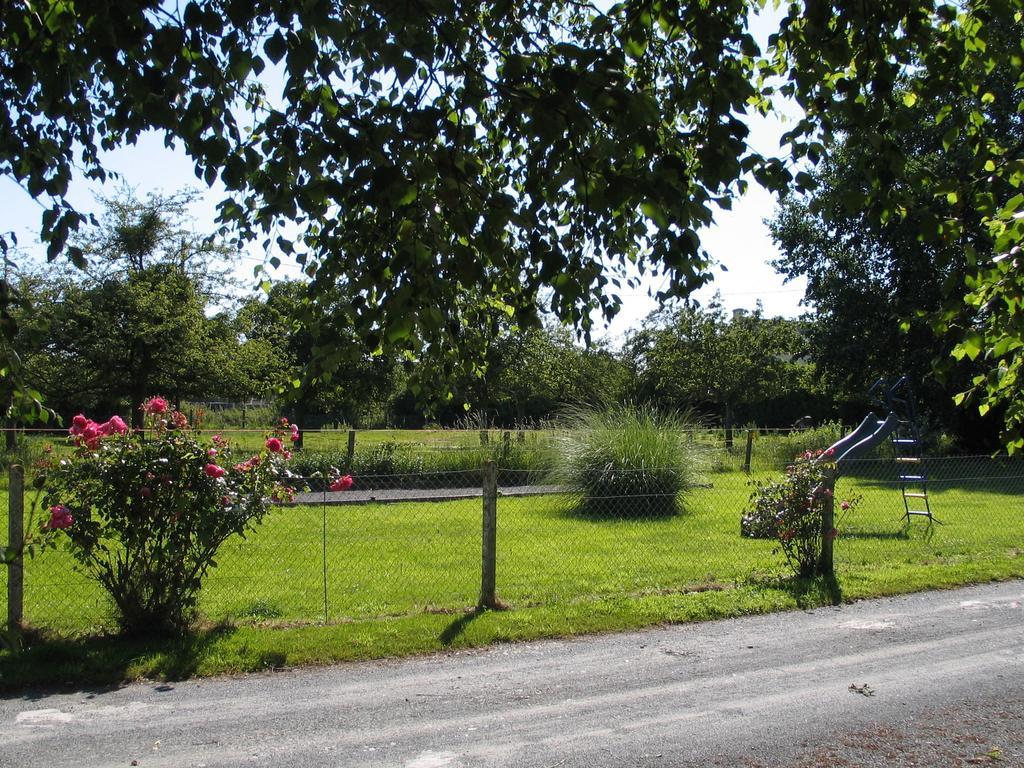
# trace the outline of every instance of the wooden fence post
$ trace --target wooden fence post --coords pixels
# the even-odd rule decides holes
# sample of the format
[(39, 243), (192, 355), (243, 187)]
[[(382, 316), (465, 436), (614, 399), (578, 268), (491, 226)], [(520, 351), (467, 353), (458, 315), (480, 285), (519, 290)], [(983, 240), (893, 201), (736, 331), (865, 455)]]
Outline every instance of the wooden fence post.
[(829, 471), (826, 475), (824, 483), (825, 499), (822, 510), (821, 531), (822, 543), (818, 571), (821, 576), (834, 576), (834, 494), (836, 477), (834, 471)]
[(356, 431), (351, 428), (348, 432), (347, 455), (348, 469), (351, 469), (354, 459), (356, 440)]
[(754, 430), (748, 428), (746, 436), (746, 441), (745, 458), (743, 466), (743, 471), (749, 474), (751, 470), (752, 449), (754, 434)]
[(11, 465), (9, 475), (8, 538), (8, 546), (14, 556), (7, 565), (8, 571), (7, 596), (8, 605), (7, 626), (12, 633), (20, 630), (23, 618), (23, 593), (24, 499), (24, 469), (19, 465)]
[(484, 463), (482, 489), (483, 494), (482, 541), (482, 574), (481, 591), (478, 603), (479, 608), (497, 608), (496, 589), (496, 527), (497, 505), (497, 475), (494, 462), (489, 460)]

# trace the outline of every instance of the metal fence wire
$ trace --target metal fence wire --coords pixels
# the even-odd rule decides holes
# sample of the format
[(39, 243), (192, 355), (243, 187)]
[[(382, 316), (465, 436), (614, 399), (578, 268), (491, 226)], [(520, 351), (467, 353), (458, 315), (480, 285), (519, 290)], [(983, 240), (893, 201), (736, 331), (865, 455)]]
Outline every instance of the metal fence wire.
[[(480, 600), (483, 571), (485, 466), (476, 469), (357, 475), (352, 490), (332, 493), (318, 477), (292, 484), (309, 487), (291, 503), (275, 506), (253, 533), (225, 542), (202, 588), (200, 610), (209, 621), (279, 624), (329, 623), (470, 610)], [(754, 465), (748, 473), (723, 460), (681, 493), (626, 483), (627, 493), (574, 494), (535, 470), (496, 466), (494, 565), (497, 597), (511, 608), (731, 589), (778, 579), (785, 571), (771, 541), (740, 537), (740, 519), (752, 494), (751, 480), (780, 477), (779, 469)], [(896, 562), (927, 568), (936, 564), (977, 562), (1020, 555), (1024, 549), (1024, 460), (973, 456), (926, 459), (922, 467), (935, 523), (916, 517), (906, 520), (900, 472), (891, 459), (869, 459), (844, 468), (836, 486), (836, 500), (860, 500), (847, 512), (837, 505), (836, 569), (842, 579)], [(89, 633), (113, 626), (113, 612), (105, 593), (81, 572), (69, 553), (57, 548), (24, 562), (24, 622), (60, 633)], [(7, 528), (7, 489), (0, 496), (0, 537)], [(0, 569), (0, 593), (6, 601), (7, 569)]]

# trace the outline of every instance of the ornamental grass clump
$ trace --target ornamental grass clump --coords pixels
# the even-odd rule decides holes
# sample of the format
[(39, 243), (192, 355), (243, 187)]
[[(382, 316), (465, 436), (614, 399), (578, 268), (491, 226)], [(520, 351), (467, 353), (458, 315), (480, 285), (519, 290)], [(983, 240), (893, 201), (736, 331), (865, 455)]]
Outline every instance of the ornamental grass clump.
[(299, 437), (296, 429), (283, 420), (268, 436), (262, 451), (243, 455), (216, 434), (209, 443), (201, 441), (182, 413), (171, 410), (164, 398), (152, 398), (144, 404), (147, 433), (131, 432), (118, 416), (100, 425), (82, 415), (76, 416), (69, 432), (77, 451), (47, 468), (43, 502), (51, 512), (42, 529), (50, 545), (66, 545), (84, 573), (99, 582), (112, 599), (121, 630), (127, 634), (179, 634), (186, 631), (196, 614), (199, 590), (221, 544), (232, 535), (243, 535), (260, 522), (273, 502), (288, 499), (295, 491), (287, 485), (288, 441)]
[(592, 517), (639, 518), (673, 515), (684, 511), (687, 494), (699, 483), (706, 456), (706, 448), (689, 438), (697, 422), (687, 414), (662, 413), (650, 407), (618, 406), (603, 410), (575, 409), (567, 413), (568, 431), (559, 441), (553, 481), (566, 487), (577, 498), (577, 512)]

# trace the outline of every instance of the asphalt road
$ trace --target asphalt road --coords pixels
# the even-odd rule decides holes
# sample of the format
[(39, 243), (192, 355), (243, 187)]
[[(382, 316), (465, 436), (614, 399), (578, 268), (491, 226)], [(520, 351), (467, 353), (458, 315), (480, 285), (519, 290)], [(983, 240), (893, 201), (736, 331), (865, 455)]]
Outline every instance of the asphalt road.
[(130, 686), (114, 691), (32, 694), (0, 700), (0, 766), (397, 766), (403, 768), (514, 766), (556, 768), (578, 766), (1024, 766), (1024, 582), (1010, 582), (955, 591), (928, 593), (812, 611), (662, 628), (626, 634), (520, 644), (399, 661), (354, 664), (235, 678)]

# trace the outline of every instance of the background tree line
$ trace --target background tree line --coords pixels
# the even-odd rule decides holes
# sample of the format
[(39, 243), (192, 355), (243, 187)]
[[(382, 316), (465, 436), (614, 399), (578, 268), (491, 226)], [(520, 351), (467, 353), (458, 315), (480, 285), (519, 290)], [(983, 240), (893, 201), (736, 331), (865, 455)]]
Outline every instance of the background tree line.
[[(221, 243), (185, 228), (188, 193), (139, 199), (127, 194), (104, 200), (104, 216), (78, 239), (90, 266), (85, 270), (43, 270), (19, 275), (18, 348), (30, 383), (65, 420), (76, 412), (119, 413), (139, 420), (131, 405), (156, 392), (177, 402), (268, 400), (304, 425), (346, 424), (360, 427), (536, 423), (556, 419), (567, 405), (643, 403), (665, 410), (691, 410), (710, 424), (785, 427), (800, 419), (858, 421), (867, 405), (863, 394), (875, 377), (907, 372), (925, 395), (929, 420), (973, 447), (990, 444), (996, 431), (953, 409), (941, 382), (931, 376), (929, 351), (893, 329), (900, 308), (898, 287), (887, 295), (878, 283), (842, 275), (834, 281), (813, 273), (809, 289), (820, 310), (799, 320), (765, 317), (760, 309), (729, 315), (717, 300), (702, 308), (687, 303), (652, 313), (617, 349), (604, 342), (583, 346), (568, 328), (551, 320), (540, 327), (518, 328), (513, 318), (496, 307), (488, 327), (465, 330), (482, 335), (472, 343), (485, 351), (479, 365), (447, 377), (428, 352), (420, 357), (364, 348), (355, 330), (336, 324), (339, 308), (310, 303), (305, 281), (281, 280), (255, 296), (229, 291), (232, 253)], [(804, 203), (792, 202), (781, 209), (772, 227), (789, 257), (778, 268), (809, 269), (795, 260), (810, 259), (816, 269), (842, 269), (842, 244), (828, 245), (807, 219)], [(326, 377), (308, 378), (309, 364), (327, 335), (331, 343), (359, 351)], [(340, 305), (357, 301), (358, 295), (340, 281), (329, 301)], [(921, 258), (916, 248), (907, 256), (885, 252), (903, 268)], [(912, 283), (912, 290), (934, 290), (935, 276)], [(864, 270), (873, 261), (860, 257), (849, 261)]]

